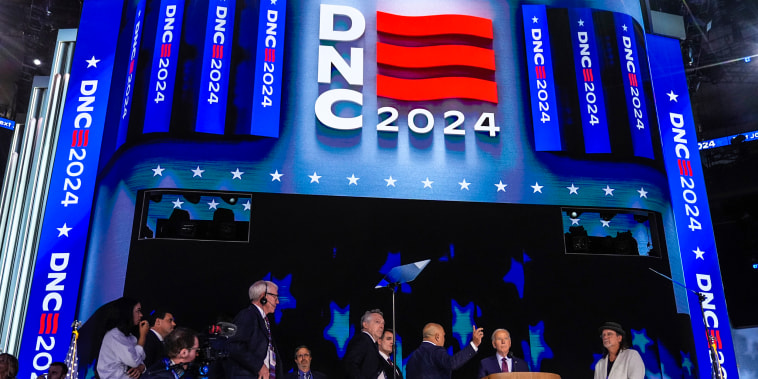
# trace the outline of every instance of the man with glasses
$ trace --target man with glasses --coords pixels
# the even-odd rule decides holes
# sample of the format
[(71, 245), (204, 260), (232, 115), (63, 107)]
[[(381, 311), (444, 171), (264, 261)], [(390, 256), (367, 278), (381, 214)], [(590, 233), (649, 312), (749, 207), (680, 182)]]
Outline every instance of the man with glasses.
[(227, 377), (240, 378), (269, 379), (283, 378), (283, 371), (282, 366), (271, 331), (271, 324), (267, 315), (274, 313), (279, 302), (278, 295), (278, 287), (274, 282), (260, 280), (251, 285), (248, 292), (250, 305), (238, 313), (234, 320), (237, 330), (236, 334), (228, 339), (227, 345), (229, 356), (226, 369)]
[(296, 369), (286, 374), (284, 379), (327, 379), (326, 375), (320, 372), (311, 370), (311, 366), (312, 356), (311, 351), (306, 345), (301, 345), (295, 349), (295, 355), (294, 359), (296, 364)]
[(175, 329), (165, 337), (164, 341), (168, 356), (152, 366), (142, 375), (140, 379), (175, 379), (188, 378), (192, 377), (189, 367), (191, 362), (195, 360), (199, 346), (199, 341), (194, 331), (180, 327)]

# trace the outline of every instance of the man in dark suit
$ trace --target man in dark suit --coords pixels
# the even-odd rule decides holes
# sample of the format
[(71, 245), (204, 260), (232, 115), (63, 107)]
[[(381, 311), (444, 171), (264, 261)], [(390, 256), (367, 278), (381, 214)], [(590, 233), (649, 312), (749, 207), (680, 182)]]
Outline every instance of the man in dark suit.
[(361, 332), (356, 334), (348, 343), (343, 361), (349, 379), (386, 379), (383, 369), (383, 365), (376, 342), (381, 336), (384, 330), (384, 320), (382, 312), (378, 309), (365, 312), (361, 319)]
[(411, 354), (406, 367), (407, 379), (436, 379), (451, 378), (453, 370), (460, 368), (475, 355), (481, 342), (483, 335), (483, 329), (473, 326), (472, 340), (465, 348), (452, 356), (449, 355), (444, 347), (445, 339), (445, 332), (441, 325), (434, 323), (428, 323), (423, 330), (423, 340), (420, 346)]
[(504, 372), (530, 372), (529, 367), (525, 361), (514, 356), (510, 351), (511, 343), (511, 339), (509, 331), (505, 329), (498, 329), (493, 332), (491, 339), (493, 347), (496, 349), (496, 354), (481, 360), (479, 370), (478, 379), (489, 375)]
[(190, 363), (195, 360), (199, 346), (199, 341), (195, 332), (189, 329), (180, 327), (176, 329), (169, 334), (164, 338), (167, 353), (167, 357), (163, 358), (146, 370), (146, 371), (139, 379), (188, 379), (192, 377), (190, 367)]
[(149, 315), (148, 320), (151, 328), (149, 333), (147, 333), (144, 349), (145, 353), (144, 363), (148, 368), (168, 356), (164, 345), (164, 338), (173, 331), (176, 326), (173, 315), (162, 309), (156, 309)]
[(295, 357), (296, 369), (292, 372), (285, 374), (285, 379), (327, 379), (326, 375), (320, 372), (311, 370), (312, 355), (311, 351), (306, 345), (301, 345), (295, 349)]
[(385, 329), (382, 336), (378, 341), (378, 349), (383, 361), (383, 370), (387, 379), (401, 379), (403, 378), (402, 374), (391, 357), (392, 355), (394, 358), (393, 351), (395, 337), (393, 329)]
[(248, 293), (251, 304), (246, 308), (240, 311), (235, 318), (233, 323), (237, 326), (237, 333), (227, 341), (227, 347), (229, 354), (226, 367), (226, 374), (228, 378), (242, 378), (267, 379), (275, 377), (283, 378), (283, 366), (271, 334), (271, 326), (267, 316), (274, 312), (279, 302), (278, 295), (278, 287), (274, 282), (260, 280), (250, 286)]

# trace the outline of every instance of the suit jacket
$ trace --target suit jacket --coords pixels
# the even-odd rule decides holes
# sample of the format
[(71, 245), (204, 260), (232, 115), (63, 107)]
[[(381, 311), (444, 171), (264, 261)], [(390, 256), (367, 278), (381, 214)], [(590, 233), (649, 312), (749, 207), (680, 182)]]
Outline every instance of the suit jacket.
[[(140, 379), (176, 379), (176, 376), (174, 370), (170, 369), (170, 362), (167, 357), (159, 360), (154, 364), (148, 367), (143, 375), (140, 376)], [(190, 374), (190, 370), (185, 370), (179, 378), (180, 379), (191, 379), (192, 375)]]
[[(264, 364), (268, 351), (269, 338), (265, 322), (258, 308), (251, 304), (237, 314), (234, 320), (237, 330), (236, 334), (228, 339), (227, 346), (229, 357), (226, 367), (227, 378), (258, 378), (258, 373)], [(283, 366), (275, 345), (272, 341), (276, 357), (276, 377), (283, 377)]]
[[(489, 357), (485, 358), (480, 361), (479, 372), (477, 378), (482, 378), (488, 375), (492, 374), (501, 373), (501, 364), (502, 363), (498, 362), (497, 355), (494, 355)], [(516, 357), (509, 353), (512, 361), (512, 365), (511, 372), (530, 372), (529, 368), (526, 362), (521, 359)]]
[(144, 347), (145, 355), (144, 363), (147, 368), (151, 367), (162, 360), (163, 358), (167, 357), (167, 354), (164, 343), (157, 337), (156, 332), (151, 330), (147, 333)]
[(343, 361), (349, 379), (376, 379), (383, 368), (382, 359), (379, 354), (377, 345), (367, 333), (362, 331), (354, 335), (347, 346), (346, 351)]
[[(284, 377), (284, 379), (299, 379), (298, 376), (298, 370), (296, 369), (291, 372), (286, 373)], [(311, 370), (312, 378), (315, 379), (327, 379), (328, 377), (324, 374), (320, 372)]]
[(461, 367), (477, 353), (469, 342), (464, 349), (450, 357), (444, 347), (434, 345), (427, 342), (422, 342), (420, 346), (414, 351), (408, 360), (406, 367), (407, 379), (432, 379), (451, 378), (452, 371)]
[(382, 364), (383, 370), (387, 379), (393, 379), (393, 368), (395, 372), (395, 374), (397, 379), (403, 379), (402, 373), (396, 365), (392, 364), (387, 360), (385, 359), (380, 355)]

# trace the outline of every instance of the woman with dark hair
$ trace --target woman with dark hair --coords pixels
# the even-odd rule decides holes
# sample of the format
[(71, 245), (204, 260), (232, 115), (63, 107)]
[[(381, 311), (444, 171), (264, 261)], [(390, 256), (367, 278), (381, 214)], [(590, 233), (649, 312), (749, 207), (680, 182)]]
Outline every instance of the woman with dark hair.
[(6, 353), (2, 353), (0, 356), (0, 379), (15, 379), (18, 372), (19, 366), (18, 361), (16, 357), (10, 354)]
[(122, 379), (139, 377), (145, 370), (143, 362), (145, 357), (144, 346), (147, 334), (149, 330), (149, 325), (147, 321), (142, 320), (141, 303), (133, 299), (123, 297), (115, 303), (116, 318), (106, 327), (107, 331), (103, 339), (98, 358), (97, 369), (100, 378), (118, 378)]
[(619, 323), (612, 322), (605, 322), (599, 329), (603, 343), (604, 351), (603, 357), (596, 363), (595, 368), (594, 379), (643, 379), (645, 376), (645, 369), (644, 364), (639, 354), (636, 350), (629, 348), (629, 343), (624, 330)]

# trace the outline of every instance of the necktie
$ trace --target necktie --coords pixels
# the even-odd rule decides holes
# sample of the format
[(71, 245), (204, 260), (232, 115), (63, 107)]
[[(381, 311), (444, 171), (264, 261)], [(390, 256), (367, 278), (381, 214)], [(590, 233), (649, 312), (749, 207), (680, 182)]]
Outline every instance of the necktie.
[(502, 372), (509, 372), (509, 370), (506, 358), (502, 358)]
[(269, 375), (270, 379), (276, 379), (276, 356), (275, 351), (273, 347), (270, 323), (267, 317), (264, 317), (268, 335), (268, 348), (270, 352), (271, 358), (269, 362)]

